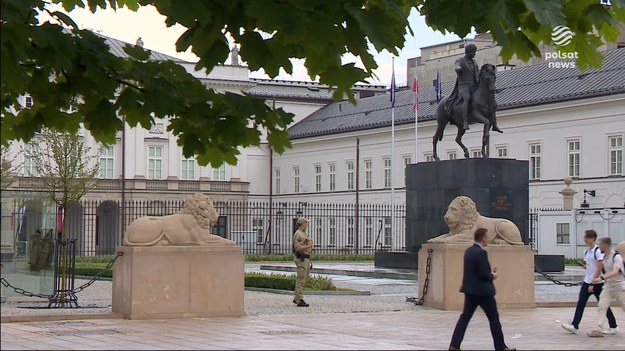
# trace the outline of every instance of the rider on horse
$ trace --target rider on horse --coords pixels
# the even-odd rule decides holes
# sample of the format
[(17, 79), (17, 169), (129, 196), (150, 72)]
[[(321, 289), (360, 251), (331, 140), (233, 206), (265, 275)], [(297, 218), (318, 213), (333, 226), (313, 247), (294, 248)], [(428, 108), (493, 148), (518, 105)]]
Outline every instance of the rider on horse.
[[(461, 103), (463, 127), (464, 131), (469, 129), (470, 100), (478, 85), (479, 69), (474, 59), (477, 48), (474, 44), (470, 44), (465, 47), (465, 55), (455, 61), (455, 70), (457, 74), (457, 80), (453, 91), (447, 100), (445, 108), (450, 115), (453, 105)], [(502, 132), (497, 125), (496, 117), (494, 113), (490, 117), (492, 120), (492, 131)]]

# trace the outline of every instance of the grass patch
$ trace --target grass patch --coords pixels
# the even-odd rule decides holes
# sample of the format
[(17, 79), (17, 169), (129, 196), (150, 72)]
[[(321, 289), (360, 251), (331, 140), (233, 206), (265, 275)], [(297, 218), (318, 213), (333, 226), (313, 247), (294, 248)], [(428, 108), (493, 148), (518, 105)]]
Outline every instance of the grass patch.
[[(266, 288), (284, 290), (294, 291), (296, 279), (295, 275), (278, 273), (271, 273), (249, 272), (245, 274), (245, 286), (249, 287)], [(311, 275), (309, 279), (308, 284), (305, 290), (312, 291), (344, 291), (350, 289), (338, 289), (333, 283), (331, 278), (318, 275)]]

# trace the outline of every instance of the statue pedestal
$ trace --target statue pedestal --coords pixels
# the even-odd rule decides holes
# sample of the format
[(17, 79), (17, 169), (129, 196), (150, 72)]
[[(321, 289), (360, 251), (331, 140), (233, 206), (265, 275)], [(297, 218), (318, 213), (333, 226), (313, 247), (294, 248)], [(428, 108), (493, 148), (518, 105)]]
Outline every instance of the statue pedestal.
[(190, 246), (136, 247), (118, 246), (116, 250), (125, 253), (114, 263), (113, 271), (112, 312), (123, 313), (127, 319), (165, 319), (228, 316), (244, 316), (244, 256), (239, 246)]
[[(432, 248), (429, 289), (424, 301), (424, 306), (446, 310), (462, 310), (464, 303), (464, 294), (459, 291), (462, 282), (464, 253), (469, 244), (423, 244), (418, 256), (419, 260), (418, 276), (419, 282), (419, 296), (421, 295), (425, 280), (428, 249)], [(486, 248), (492, 268), (497, 267), (498, 277), (494, 282), (496, 290), (496, 298), (498, 307), (504, 309), (520, 309), (535, 308), (534, 267), (534, 255), (529, 246), (522, 245), (497, 246), (493, 245)]]
[(427, 240), (444, 233), (448, 233), (449, 229), (443, 219), (448, 206), (454, 198), (460, 195), (469, 196), (475, 203), (478, 211), (482, 216), (497, 218), (505, 218), (516, 224), (525, 243), (529, 243), (528, 219), (529, 201), (529, 168), (528, 161), (520, 161), (512, 159), (479, 158), (431, 162), (424, 162), (408, 165), (406, 169), (406, 237), (405, 243), (407, 252), (417, 252)]

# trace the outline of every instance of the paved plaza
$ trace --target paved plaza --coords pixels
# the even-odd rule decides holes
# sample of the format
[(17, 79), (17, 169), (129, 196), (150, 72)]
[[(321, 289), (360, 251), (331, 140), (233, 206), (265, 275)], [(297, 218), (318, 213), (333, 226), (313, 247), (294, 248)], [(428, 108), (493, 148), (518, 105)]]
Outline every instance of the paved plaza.
[[(311, 308), (297, 308), (291, 302), (290, 296), (254, 291), (245, 291), (246, 317), (140, 321), (122, 319), (112, 314), (110, 306), (111, 281), (99, 281), (79, 295), (79, 301), (84, 308), (69, 310), (34, 309), (30, 307), (45, 306), (42, 302), (10, 302), (2, 304), (2, 319), (21, 317), (32, 318), (32, 322), (3, 323), (1, 330), (1, 349), (10, 349), (447, 349), (459, 312), (434, 310), (405, 302), (407, 296), (416, 296), (418, 286), (414, 280), (330, 275), (338, 287), (370, 291), (370, 296), (307, 295), (305, 300), (311, 304)], [(559, 326), (572, 317), (573, 307), (560, 308), (540, 308), (529, 310), (501, 310), (501, 319), (507, 343), (520, 349), (625, 349), (625, 313), (620, 309), (614, 310), (618, 321), (622, 321), (621, 333), (594, 340), (585, 335), (596, 320), (596, 307), (588, 307), (578, 335), (569, 334)], [(487, 320), (480, 310), (470, 323), (463, 349), (493, 349)], [(554, 301), (574, 303), (579, 287), (564, 287), (538, 281), (535, 288), (537, 302), (549, 303)], [(43, 315), (66, 315), (77, 320), (59, 321), (44, 321)], [(260, 271), (260, 264), (247, 264), (246, 271)], [(93, 313), (100, 313), (103, 319), (93, 319)]]
[[(224, 349), (410, 349), (433, 350), (447, 348), (458, 312), (439, 311), (415, 306), (407, 307), (410, 311), (367, 313), (318, 313), (313, 309), (305, 310), (292, 306), (292, 313), (232, 318), (139, 321), (119, 319), (29, 323), (6, 323), (2, 325), (1, 349)], [(560, 328), (558, 320), (571, 314), (571, 309), (551, 308), (530, 310), (501, 311), (501, 319), (508, 344), (519, 349), (570, 349), (601, 350), (625, 348), (625, 338), (623, 334), (596, 339), (590, 338), (582, 333), (573, 336)], [(463, 349), (493, 349), (486, 318), (480, 311), (472, 321), (466, 335)], [(595, 308), (590, 308), (586, 319), (581, 326), (582, 331), (589, 329), (595, 316)], [(318, 297), (309, 297), (309, 302), (314, 306), (320, 302)], [(624, 320), (625, 314), (619, 310), (616, 314), (618, 320)]]

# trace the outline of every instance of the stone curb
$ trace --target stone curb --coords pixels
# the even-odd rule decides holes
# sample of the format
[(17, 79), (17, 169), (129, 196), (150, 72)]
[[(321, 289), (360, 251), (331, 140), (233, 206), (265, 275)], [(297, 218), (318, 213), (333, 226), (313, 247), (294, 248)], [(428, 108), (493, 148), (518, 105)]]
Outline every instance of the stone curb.
[(66, 321), (75, 320), (111, 319), (124, 319), (124, 313), (115, 313), (112, 312), (108, 313), (81, 313), (69, 314), (47, 315), (27, 315), (5, 316), (0, 317), (0, 323), (11, 323), (34, 322)]
[[(370, 296), (372, 292), (368, 291), (357, 291), (304, 291), (304, 295), (331, 295), (354, 296)], [(245, 290), (250, 291), (264, 292), (269, 293), (285, 295), (291, 295), (294, 293), (293, 291), (277, 289), (264, 288), (250, 287), (245, 287)]]
[[(573, 308), (577, 306), (577, 301), (536, 301), (536, 308), (564, 308), (573, 307)], [(588, 301), (585, 307), (597, 307), (597, 301)], [(620, 307), (620, 303), (612, 302), (610, 308)]]
[[(310, 273), (320, 274), (339, 275), (378, 278), (397, 279), (416, 280), (418, 276), (416, 272), (412, 273), (392, 272), (368, 271), (335, 269), (327, 268), (314, 268), (314, 262), (313, 264), (313, 268)], [(268, 270), (288, 272), (296, 272), (296, 267), (283, 266), (279, 265), (260, 265), (260, 270)]]

